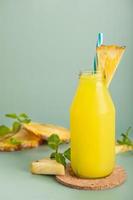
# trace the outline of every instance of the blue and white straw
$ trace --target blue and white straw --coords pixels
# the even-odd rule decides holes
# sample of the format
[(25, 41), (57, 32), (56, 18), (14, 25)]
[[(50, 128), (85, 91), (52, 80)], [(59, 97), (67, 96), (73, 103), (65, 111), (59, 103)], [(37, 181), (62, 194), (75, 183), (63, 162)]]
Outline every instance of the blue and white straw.
[[(98, 33), (98, 38), (96, 43), (96, 47), (98, 47), (102, 45), (103, 43), (103, 33)], [(97, 54), (96, 54), (94, 58), (94, 73), (96, 73), (96, 71), (98, 63)]]

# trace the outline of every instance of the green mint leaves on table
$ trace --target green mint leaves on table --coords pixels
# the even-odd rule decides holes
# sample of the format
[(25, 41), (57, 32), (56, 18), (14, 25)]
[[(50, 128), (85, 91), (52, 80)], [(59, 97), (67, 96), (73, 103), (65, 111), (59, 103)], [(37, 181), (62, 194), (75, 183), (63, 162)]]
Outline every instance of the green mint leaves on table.
[[(9, 113), (11, 114), (6, 114), (5, 117), (7, 117), (13, 120), (15, 120), (12, 124), (12, 125), (13, 126), (9, 127), (5, 125), (0, 125), (0, 137), (3, 137), (7, 135), (12, 133), (15, 134), (21, 129), (22, 125), (22, 124), (26, 123), (30, 123), (31, 121), (31, 120), (27, 114), (26, 113), (22, 113), (18, 115), (14, 113)], [(14, 138), (11, 138), (10, 142), (13, 144), (19, 145), (21, 143)]]
[(121, 145), (124, 145), (133, 146), (133, 141), (130, 137), (129, 139), (129, 132), (131, 131), (131, 127), (129, 127), (126, 131), (126, 132), (121, 134), (121, 140), (117, 140), (117, 143)]
[(70, 148), (68, 149), (64, 152), (63, 153), (59, 152), (59, 145), (62, 144), (62, 143), (58, 135), (56, 134), (52, 134), (48, 139), (48, 146), (55, 151), (51, 153), (50, 157), (51, 159), (55, 159), (57, 162), (63, 164), (66, 168), (66, 159), (70, 160)]

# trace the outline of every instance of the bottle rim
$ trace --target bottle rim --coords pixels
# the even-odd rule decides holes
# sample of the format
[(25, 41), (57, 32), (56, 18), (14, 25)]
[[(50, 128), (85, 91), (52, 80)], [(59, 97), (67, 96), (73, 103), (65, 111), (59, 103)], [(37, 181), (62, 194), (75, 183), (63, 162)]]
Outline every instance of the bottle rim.
[(100, 78), (101, 77), (102, 79), (103, 75), (103, 74), (101, 70), (97, 70), (96, 72), (91, 70), (83, 70), (85, 71), (80, 71), (79, 74), (79, 78), (87, 78), (91, 76), (93, 77), (97, 77), (96, 76)]

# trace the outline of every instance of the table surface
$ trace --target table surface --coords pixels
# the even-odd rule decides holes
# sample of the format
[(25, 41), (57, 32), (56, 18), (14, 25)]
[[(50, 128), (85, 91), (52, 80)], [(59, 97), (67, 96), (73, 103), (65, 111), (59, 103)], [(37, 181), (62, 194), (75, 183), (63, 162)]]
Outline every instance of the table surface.
[[(117, 156), (117, 164), (124, 166), (128, 174), (128, 178), (126, 182), (122, 185), (116, 188), (102, 191), (88, 191), (72, 189), (64, 186), (60, 184), (55, 180), (54, 176), (32, 175), (30, 172), (30, 165), (33, 160), (40, 159), (51, 154), (46, 144), (40, 147), (35, 149), (26, 150), (18, 152), (0, 152), (0, 199), (3, 200), (34, 200), (63, 200), (67, 199), (72, 200), (76, 199), (77, 200), (89, 200), (87, 199), (100, 200), (106, 199), (111, 200), (133, 200), (133, 153), (131, 152), (122, 154)], [(66, 148), (65, 144), (62, 149)]]

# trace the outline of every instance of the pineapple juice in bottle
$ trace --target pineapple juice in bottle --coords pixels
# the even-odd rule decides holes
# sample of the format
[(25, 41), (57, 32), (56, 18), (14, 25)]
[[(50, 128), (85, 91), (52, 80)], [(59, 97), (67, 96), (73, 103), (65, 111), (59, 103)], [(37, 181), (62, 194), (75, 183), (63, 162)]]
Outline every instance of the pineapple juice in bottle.
[(71, 142), (71, 165), (74, 172), (77, 176), (85, 178), (97, 178), (104, 177), (108, 175), (112, 172), (115, 165), (115, 108), (113, 104), (112, 100), (101, 73), (99, 72), (95, 73), (85, 72), (80, 75), (78, 87), (70, 109), (70, 120)]

